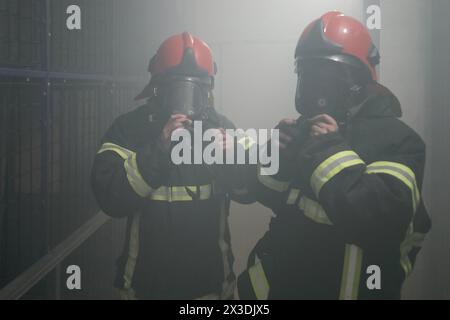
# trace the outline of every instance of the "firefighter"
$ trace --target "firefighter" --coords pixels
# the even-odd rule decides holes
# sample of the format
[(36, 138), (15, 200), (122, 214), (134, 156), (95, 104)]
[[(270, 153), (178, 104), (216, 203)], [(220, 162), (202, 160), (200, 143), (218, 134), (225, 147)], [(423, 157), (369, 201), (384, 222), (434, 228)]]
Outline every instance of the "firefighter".
[(280, 123), (281, 168), (276, 176), (257, 175), (254, 188), (257, 199), (275, 212), (269, 230), (256, 246), (250, 256), (248, 269), (238, 278), (239, 297), (246, 299), (400, 299), (403, 282), (411, 272), (422, 243), (431, 225), (421, 194), (425, 160), (425, 144), (419, 136), (399, 119), (402, 114), (399, 102), (392, 92), (377, 82), (376, 69), (380, 56), (365, 26), (356, 20), (337, 12), (329, 12), (311, 23), (302, 34), (295, 52), (298, 80), (296, 107), (301, 116), (298, 120), (285, 120)]
[[(171, 139), (172, 133), (179, 129), (189, 129), (194, 121), (202, 121), (205, 128), (234, 129), (233, 124), (214, 109), (212, 95), (216, 70), (211, 51), (206, 43), (187, 33), (168, 38), (161, 46), (149, 65), (150, 83), (136, 99), (146, 99), (142, 106), (116, 119), (103, 138), (102, 145), (96, 157), (92, 172), (92, 184), (95, 195), (102, 210), (113, 218), (127, 218), (126, 241), (123, 252), (117, 263), (118, 272), (115, 284), (124, 298), (137, 299), (228, 299), (233, 297), (235, 278), (232, 268), (234, 258), (231, 251), (228, 218), (230, 198), (237, 199), (243, 195), (233, 169), (228, 166), (225, 173), (219, 166), (193, 165), (183, 164), (175, 166), (171, 160), (170, 151), (174, 145)], [(217, 141), (225, 151), (230, 146), (225, 136)]]

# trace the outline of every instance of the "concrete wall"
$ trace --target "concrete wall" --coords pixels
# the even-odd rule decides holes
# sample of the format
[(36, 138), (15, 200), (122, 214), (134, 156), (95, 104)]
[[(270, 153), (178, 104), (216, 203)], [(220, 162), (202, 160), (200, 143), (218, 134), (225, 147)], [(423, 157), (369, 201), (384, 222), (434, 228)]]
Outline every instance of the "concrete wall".
[(450, 10), (450, 2), (443, 0), (424, 1), (416, 0), (382, 1), (383, 27), (381, 33), (381, 51), (382, 55), (381, 82), (393, 90), (401, 101), (404, 112), (403, 120), (416, 130), (425, 139), (428, 149), (427, 165), (424, 186), (424, 198), (433, 221), (433, 229), (424, 245), (423, 251), (420, 255), (414, 272), (405, 287), (404, 298), (418, 299), (450, 299), (450, 258), (448, 229), (450, 225), (448, 210), (450, 203), (448, 195), (450, 191), (450, 175), (447, 168), (450, 158), (450, 150), (448, 142), (450, 131), (448, 127), (450, 95), (449, 93), (450, 81), (450, 23), (447, 17)]

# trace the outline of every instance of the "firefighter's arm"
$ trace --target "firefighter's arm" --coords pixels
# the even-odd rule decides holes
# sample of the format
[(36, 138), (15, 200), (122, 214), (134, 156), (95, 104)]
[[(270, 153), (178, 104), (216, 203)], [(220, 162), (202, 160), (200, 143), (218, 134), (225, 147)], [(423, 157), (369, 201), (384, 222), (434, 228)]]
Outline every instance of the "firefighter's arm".
[(268, 170), (267, 166), (261, 164), (253, 168), (249, 180), (249, 187), (254, 198), (260, 203), (276, 212), (284, 208), (290, 194), (291, 182), (294, 176), (295, 166), (295, 162), (291, 157), (292, 153), (291, 151), (295, 150), (294, 146), (288, 140), (291, 139), (280, 130), (280, 137), (275, 137), (267, 143), (262, 153), (272, 154), (272, 148), (277, 148), (279, 151), (279, 157), (275, 157), (278, 161), (278, 171), (274, 174), (273, 170)]
[[(249, 204), (255, 201), (249, 189), (248, 182), (248, 178), (251, 174), (253, 166), (246, 164), (240, 164), (237, 160), (239, 154), (243, 154), (248, 157), (248, 153), (250, 149), (256, 142), (244, 135), (235, 135), (236, 126), (226, 117), (215, 112), (212, 116), (214, 120), (212, 127), (217, 127), (214, 141), (219, 144), (219, 148), (223, 150), (223, 164), (216, 164), (211, 166), (211, 172), (215, 179), (216, 184), (228, 194), (233, 201), (243, 204)], [(230, 135), (226, 130), (233, 130), (233, 135)], [(232, 164), (227, 164), (228, 160), (232, 160)]]
[[(249, 191), (248, 184), (248, 178), (252, 171), (252, 165), (246, 164), (240, 164), (237, 162), (238, 154), (243, 154), (244, 156), (248, 156), (248, 152), (252, 144), (243, 136), (237, 138), (228, 134), (225, 129), (221, 128), (216, 130), (216, 135), (214, 140), (223, 153), (223, 164), (215, 164), (211, 166), (211, 172), (215, 180), (216, 186), (223, 190), (229, 195), (232, 200), (241, 204), (249, 204), (254, 202), (254, 198)], [(227, 129), (234, 129), (234, 125), (230, 122), (225, 122)], [(228, 163), (228, 160), (232, 160), (232, 163)], [(233, 159), (227, 159), (233, 156)]]
[(260, 203), (276, 212), (283, 210), (290, 195), (291, 181), (296, 170), (295, 161), (295, 156), (298, 149), (302, 143), (299, 137), (299, 127), (296, 119), (285, 119), (280, 121), (275, 130), (276, 135), (271, 138), (259, 153), (271, 155), (272, 159), (276, 158), (277, 166), (277, 170), (273, 170), (273, 162), (268, 166), (261, 163), (257, 166), (252, 166), (247, 177), (247, 183), (251, 196)]
[(153, 192), (163, 184), (166, 178), (170, 163), (169, 153), (165, 149), (160, 141), (157, 139), (138, 148), (131, 148), (117, 126), (113, 126), (105, 136), (104, 141), (95, 158), (94, 164), (91, 176), (91, 184), (97, 200), (102, 210), (109, 215), (115, 217), (124, 217), (134, 213), (141, 207)]
[[(241, 163), (244, 157), (250, 163), (246, 164), (224, 165), (220, 171), (222, 177), (220, 181), (224, 182), (232, 200), (242, 204), (249, 204), (257, 201), (269, 208), (275, 210), (284, 205), (288, 194), (290, 183), (290, 178), (285, 172), (287, 167), (284, 163), (276, 164), (272, 161), (268, 166), (257, 162), (261, 151), (271, 155), (272, 140), (267, 143), (264, 150), (259, 150), (260, 147), (256, 140), (258, 138), (243, 134), (236, 136), (234, 145), (236, 145), (234, 163)], [(273, 173), (274, 169), (274, 165), (282, 168), (275, 174)]]
[(251, 165), (223, 165), (217, 171), (217, 180), (224, 188), (229, 195), (231, 200), (241, 204), (250, 204), (255, 202), (255, 198), (249, 187), (248, 181), (249, 181), (248, 177), (251, 175), (255, 167)]
[(401, 143), (392, 150), (392, 154), (380, 155), (376, 162), (365, 163), (355, 151), (353, 151), (338, 132), (321, 135), (317, 135), (312, 138), (301, 154), (300, 163), (302, 174), (310, 183), (311, 187), (331, 222), (342, 231), (349, 240), (361, 245), (373, 244), (379, 241), (389, 241), (402, 242), (416, 210), (420, 203), (420, 192), (425, 160), (425, 147), (423, 143), (418, 137), (411, 135), (406, 137)]

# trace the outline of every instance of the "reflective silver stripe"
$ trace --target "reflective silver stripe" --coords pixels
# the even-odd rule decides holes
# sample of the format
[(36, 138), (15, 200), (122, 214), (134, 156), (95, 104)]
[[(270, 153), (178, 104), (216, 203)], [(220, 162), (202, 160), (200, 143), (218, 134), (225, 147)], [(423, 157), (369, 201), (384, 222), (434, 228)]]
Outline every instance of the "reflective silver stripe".
[(290, 193), (288, 197), (287, 204), (290, 205), (294, 205), (296, 202), (299, 196), (301, 191), (298, 189), (291, 189)]
[(322, 206), (317, 202), (308, 198), (309, 197), (303, 196), (301, 197), (299, 204), (299, 209), (302, 210), (305, 216), (317, 223), (329, 225), (333, 225), (333, 223), (331, 222)]
[(135, 214), (132, 219), (130, 233), (128, 253), (128, 259), (125, 265), (124, 278), (124, 289), (129, 291), (132, 287), (132, 284), (136, 263), (139, 251), (139, 232), (140, 218), (140, 214)]
[(290, 183), (285, 181), (281, 181), (277, 180), (270, 176), (261, 174), (261, 169), (259, 166), (258, 171), (258, 179), (260, 183), (269, 189), (273, 190), (274, 191), (282, 193), (282, 192), (286, 192), (289, 188)]
[(249, 275), (252, 286), (257, 299), (258, 300), (266, 300), (268, 299), (270, 287), (261, 262), (259, 262), (253, 266), (249, 269)]
[(206, 200), (211, 198), (212, 192), (212, 185), (204, 185), (200, 186), (192, 186), (176, 186), (170, 187), (164, 186), (154, 190), (148, 198), (154, 201), (179, 202), (190, 201), (194, 200), (188, 190), (195, 196), (199, 196), (198, 200)]
[(340, 300), (354, 300), (358, 299), (362, 262), (363, 251), (355, 245), (346, 244), (345, 251), (343, 270), (341, 283), (340, 296)]
[(356, 153), (352, 151), (345, 151), (336, 154), (332, 156), (323, 162), (314, 172), (311, 178), (311, 186), (317, 197), (318, 197), (320, 192), (324, 185), (334, 177), (345, 169), (357, 165), (365, 164)]

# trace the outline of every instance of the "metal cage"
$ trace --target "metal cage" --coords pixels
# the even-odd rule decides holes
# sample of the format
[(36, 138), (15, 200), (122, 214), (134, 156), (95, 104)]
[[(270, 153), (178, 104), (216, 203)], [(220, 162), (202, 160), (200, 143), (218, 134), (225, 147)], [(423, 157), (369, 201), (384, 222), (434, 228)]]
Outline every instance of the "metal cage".
[[(98, 0), (0, 0), (0, 288), (17, 281), (4, 290), (7, 298), (99, 298), (111, 297), (113, 261), (120, 249), (120, 222), (98, 224), (99, 231), (88, 241), (89, 221), (99, 212), (89, 186), (90, 171), (101, 137), (116, 116), (128, 110), (133, 96), (143, 84), (138, 76), (118, 75), (116, 71), (127, 67), (118, 65), (117, 54), (121, 28), (126, 28), (127, 19), (113, 19), (120, 1)], [(86, 270), (83, 283), (93, 288), (75, 293), (65, 290), (65, 267), (72, 263), (79, 265)], [(71, 3), (83, 7), (83, 30), (69, 31), (65, 25), (65, 10)], [(38, 279), (30, 280), (20, 275), (40, 263), (44, 264), (40, 270), (48, 270)], [(72, 249), (67, 239), (73, 236)], [(45, 258), (54, 263), (44, 263)], [(51, 257), (60, 256), (58, 261)], [(80, 243), (81, 235), (86, 235)]]

